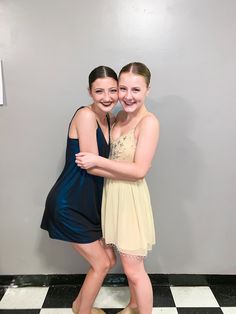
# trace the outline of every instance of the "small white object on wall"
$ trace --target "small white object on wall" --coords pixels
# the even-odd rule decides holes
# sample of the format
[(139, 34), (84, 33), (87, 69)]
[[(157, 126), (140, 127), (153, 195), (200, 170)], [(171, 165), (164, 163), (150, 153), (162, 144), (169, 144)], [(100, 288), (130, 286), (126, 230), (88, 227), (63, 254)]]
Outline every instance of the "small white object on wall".
[(0, 105), (3, 105), (3, 84), (2, 69), (2, 60), (0, 60)]

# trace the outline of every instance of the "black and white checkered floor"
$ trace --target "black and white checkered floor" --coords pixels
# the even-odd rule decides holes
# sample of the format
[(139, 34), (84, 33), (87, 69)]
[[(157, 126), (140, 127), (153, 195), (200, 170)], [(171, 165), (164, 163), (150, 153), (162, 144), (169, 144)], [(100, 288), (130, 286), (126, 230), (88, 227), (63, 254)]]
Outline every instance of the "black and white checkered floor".
[[(220, 313), (229, 314), (236, 314), (236, 286), (231, 285), (217, 285), (213, 286), (199, 286), (195, 287), (185, 286), (160, 286), (154, 287), (154, 303), (153, 314), (216, 314)], [(24, 287), (20, 288), (10, 287), (0, 287), (0, 314), (71, 314), (71, 305), (80, 288), (79, 286), (69, 285), (63, 286), (40, 287)], [(115, 314), (128, 303), (129, 296), (128, 287), (102, 287), (100, 292), (95, 302), (94, 306), (102, 308), (108, 314)]]

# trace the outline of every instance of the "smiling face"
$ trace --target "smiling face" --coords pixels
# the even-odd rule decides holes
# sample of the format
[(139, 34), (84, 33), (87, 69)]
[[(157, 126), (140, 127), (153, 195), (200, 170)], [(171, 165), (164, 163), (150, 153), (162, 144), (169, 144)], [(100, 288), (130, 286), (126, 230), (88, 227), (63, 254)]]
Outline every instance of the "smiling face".
[(124, 110), (127, 112), (134, 112), (139, 109), (144, 105), (145, 99), (148, 94), (149, 90), (149, 86), (148, 88), (144, 77), (142, 75), (138, 75), (134, 74), (131, 72), (125, 72), (120, 74), (119, 81), (119, 99), (122, 105)]
[(94, 103), (93, 104), (99, 109), (104, 112), (108, 112), (112, 110), (118, 100), (118, 90), (117, 81), (114, 79), (110, 77), (105, 77), (103, 78), (99, 78), (94, 81), (91, 86), (91, 88), (89, 91), (90, 95), (92, 98)]

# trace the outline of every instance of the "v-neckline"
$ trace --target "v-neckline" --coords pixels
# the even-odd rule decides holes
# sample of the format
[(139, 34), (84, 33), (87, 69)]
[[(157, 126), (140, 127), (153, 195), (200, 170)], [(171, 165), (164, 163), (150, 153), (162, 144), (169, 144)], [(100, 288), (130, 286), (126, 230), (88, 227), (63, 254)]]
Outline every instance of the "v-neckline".
[(101, 127), (97, 119), (96, 119), (98, 127), (101, 131), (103, 137), (108, 147), (110, 144), (110, 130), (111, 132), (110, 127), (109, 120), (107, 119), (110, 119), (106, 116), (107, 123), (108, 129), (108, 142)]
[(135, 130), (135, 127), (131, 129), (118, 137), (119, 138), (114, 139), (112, 135), (112, 130), (111, 132), (111, 136), (112, 142), (115, 142), (121, 138), (125, 136), (129, 135), (129, 133), (132, 133), (130, 132)]

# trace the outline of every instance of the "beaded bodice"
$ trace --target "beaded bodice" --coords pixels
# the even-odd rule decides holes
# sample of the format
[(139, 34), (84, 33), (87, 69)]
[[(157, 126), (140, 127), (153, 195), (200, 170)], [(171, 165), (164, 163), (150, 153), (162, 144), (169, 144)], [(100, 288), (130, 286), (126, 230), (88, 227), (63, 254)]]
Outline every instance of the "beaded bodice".
[(134, 159), (135, 152), (136, 146), (135, 129), (131, 129), (130, 131), (125, 134), (121, 135), (120, 137), (115, 140), (111, 139), (110, 154), (109, 158), (115, 160), (133, 161)]

